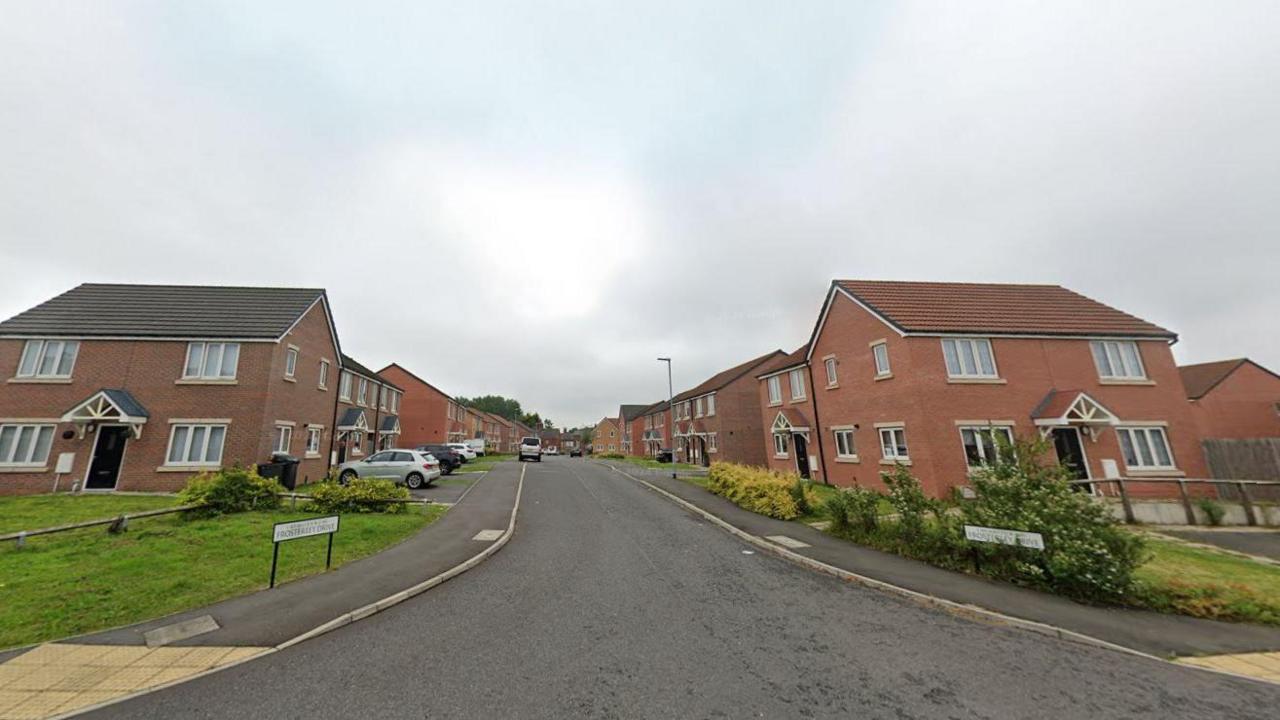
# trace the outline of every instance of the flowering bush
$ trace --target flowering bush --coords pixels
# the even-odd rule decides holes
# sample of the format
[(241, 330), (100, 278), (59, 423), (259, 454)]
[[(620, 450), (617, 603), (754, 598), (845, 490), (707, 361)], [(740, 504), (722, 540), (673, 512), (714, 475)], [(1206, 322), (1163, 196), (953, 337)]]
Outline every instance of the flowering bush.
[(747, 510), (779, 519), (789, 520), (799, 516), (804, 512), (797, 500), (796, 487), (805, 509), (812, 505), (811, 491), (799, 484), (794, 476), (770, 470), (729, 463), (713, 463), (709, 471), (707, 488), (711, 491), (726, 498)]

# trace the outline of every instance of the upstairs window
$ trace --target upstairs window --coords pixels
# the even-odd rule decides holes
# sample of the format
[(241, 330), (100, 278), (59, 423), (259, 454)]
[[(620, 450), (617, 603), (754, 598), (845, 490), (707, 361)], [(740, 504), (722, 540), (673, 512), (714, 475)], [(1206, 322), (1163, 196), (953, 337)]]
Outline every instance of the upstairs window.
[(343, 371), (340, 375), (339, 398), (343, 400), (350, 401), (351, 397), (351, 390), (352, 378), (350, 374)]
[(381, 410), (387, 410), (387, 402), (388, 388), (385, 386), (381, 386), (379, 392), (379, 406)]
[(17, 374), (18, 378), (70, 378), (78, 352), (79, 342), (59, 340), (28, 340), (22, 354)]
[(886, 343), (881, 342), (873, 346), (873, 354), (875, 366), (876, 376), (881, 377), (887, 376), (891, 374), (891, 369), (887, 347)]
[(824, 362), (827, 378), (827, 386), (834, 386), (838, 384), (837, 365), (835, 357), (829, 357), (824, 360)]
[(319, 366), (318, 387), (322, 389), (327, 389), (327, 383), (330, 363), (325, 360), (321, 360)]
[(357, 404), (363, 406), (366, 404), (368, 393), (368, 380), (361, 378), (358, 385)]
[(1099, 374), (1102, 379), (1145, 380), (1146, 377), (1136, 342), (1130, 341), (1091, 341), (1091, 348)]
[(791, 398), (793, 400), (803, 400), (805, 397), (805, 389), (803, 372), (799, 369), (794, 369), (789, 372), (789, 379)]
[(781, 385), (781, 380), (780, 376), (773, 376), (768, 378), (767, 382), (770, 405), (780, 404), (782, 400)]
[(207, 342), (189, 342), (183, 379), (230, 380), (236, 377), (239, 349), (239, 343)]
[(715, 416), (715, 395), (713, 394), (706, 397), (706, 416)]
[(399, 409), (401, 393), (393, 391), (391, 394), (391, 412), (398, 413)]
[(296, 373), (296, 369), (299, 352), (297, 348), (290, 347), (286, 350), (285, 363), (285, 378), (294, 378)]
[(979, 378), (987, 379), (998, 378), (990, 341), (984, 338), (945, 338), (942, 342), (948, 375), (954, 378)]
[(696, 400), (695, 406), (696, 408), (696, 417), (703, 417), (704, 413), (704, 401), (701, 397)]

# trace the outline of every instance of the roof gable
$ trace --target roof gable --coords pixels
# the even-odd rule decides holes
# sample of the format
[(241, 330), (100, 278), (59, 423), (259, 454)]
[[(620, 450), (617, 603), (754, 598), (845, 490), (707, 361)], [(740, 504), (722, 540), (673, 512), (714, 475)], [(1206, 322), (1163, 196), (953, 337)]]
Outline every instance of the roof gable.
[(1203, 397), (1229, 377), (1233, 373), (1246, 364), (1252, 365), (1262, 371), (1275, 377), (1280, 378), (1277, 374), (1247, 358), (1237, 358), (1182, 366), (1178, 368), (1188, 399), (1195, 400)]
[(806, 363), (809, 346), (807, 344), (791, 353), (761, 365), (756, 370), (756, 377), (759, 379), (798, 367), (803, 367)]
[(718, 373), (691, 389), (677, 394), (673, 400), (677, 402), (713, 392), (721, 389), (762, 364), (772, 359), (785, 356), (781, 350), (775, 350), (768, 353)]
[(286, 334), (311, 307), (325, 299), (324, 289), (254, 287), (105, 284), (85, 283), (0, 323), (0, 335), (178, 339), (199, 338), (255, 340), (277, 340)]

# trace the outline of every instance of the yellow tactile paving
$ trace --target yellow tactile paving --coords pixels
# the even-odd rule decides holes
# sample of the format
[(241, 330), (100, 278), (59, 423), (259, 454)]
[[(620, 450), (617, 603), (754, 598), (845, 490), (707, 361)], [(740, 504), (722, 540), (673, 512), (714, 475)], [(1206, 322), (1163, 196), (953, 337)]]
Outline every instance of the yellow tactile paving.
[(167, 647), (151, 649), (140, 646), (98, 646), (54, 643), (39, 646), (0, 665), (0, 720), (23, 720), (49, 717), (71, 712), (143, 690), (175, 682), (264, 652), (268, 648), (252, 647)]
[(1215, 669), (1275, 682), (1280, 682), (1280, 652), (1264, 652), (1189, 658), (1178, 659), (1178, 663)]

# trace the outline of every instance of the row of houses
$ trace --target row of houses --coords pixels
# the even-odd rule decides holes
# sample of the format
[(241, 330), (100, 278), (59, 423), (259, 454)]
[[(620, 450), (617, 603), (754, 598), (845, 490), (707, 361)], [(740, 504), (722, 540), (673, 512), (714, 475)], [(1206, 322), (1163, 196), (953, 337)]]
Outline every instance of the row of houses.
[(617, 436), (619, 452), (645, 457), (671, 447), (681, 461), (706, 465), (721, 460), (764, 466), (841, 486), (878, 484), (880, 472), (896, 464), (907, 465), (935, 497), (967, 484), (970, 473), (994, 459), (998, 440), (1036, 434), (1050, 442), (1055, 457), (1079, 478), (1208, 478), (1202, 443), (1207, 438), (1280, 438), (1280, 376), (1246, 359), (1177, 367), (1171, 351), (1176, 333), (1059, 286), (833, 280), (806, 344), (792, 352), (772, 351), (720, 372), (667, 401), (646, 405), (624, 404), (599, 427)]
[(333, 465), (392, 447), (482, 439), (490, 450), (514, 451), (521, 436), (534, 432), (520, 423), (459, 405), (451, 396), (396, 363), (375, 372), (343, 352), (324, 289), (84, 284), (0, 323), (0, 371), (9, 375), (0, 386), (0, 494), (32, 493), (75, 488), (93, 491), (171, 491), (181, 488), (192, 474), (233, 465), (252, 466), (283, 452), (299, 459), (298, 479), (310, 482), (325, 477)]

